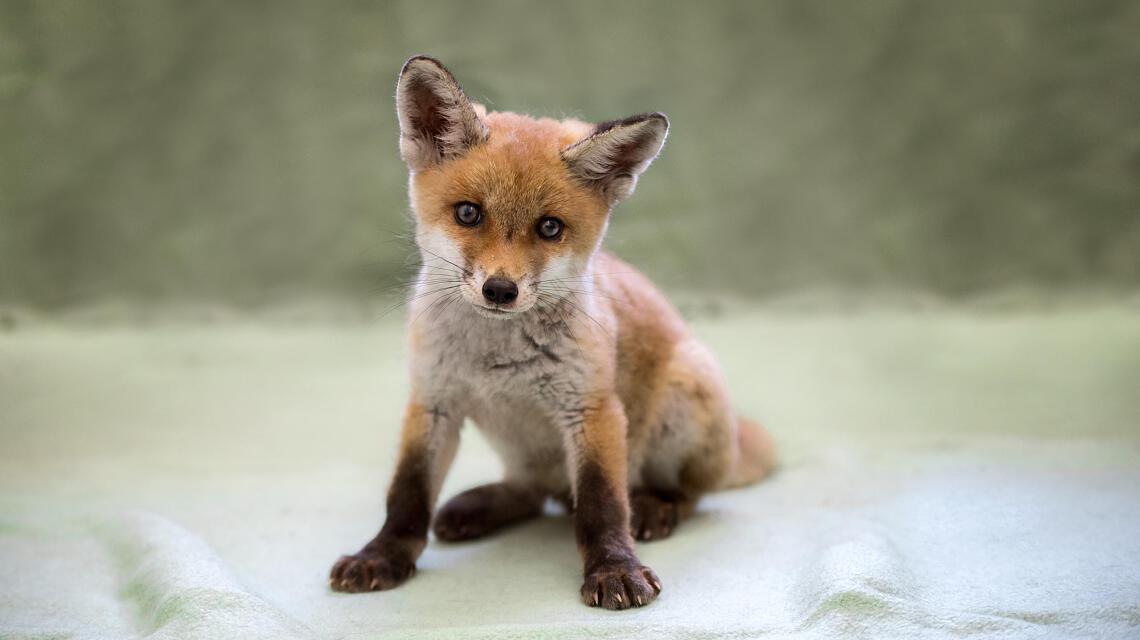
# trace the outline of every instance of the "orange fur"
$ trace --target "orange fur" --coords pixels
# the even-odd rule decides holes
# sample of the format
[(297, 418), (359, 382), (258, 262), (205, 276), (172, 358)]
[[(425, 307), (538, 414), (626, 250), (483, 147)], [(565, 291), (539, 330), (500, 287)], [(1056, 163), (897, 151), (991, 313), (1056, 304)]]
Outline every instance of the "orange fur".
[[(461, 246), (465, 257), (473, 263), (484, 265), (488, 272), (518, 278), (527, 273), (536, 273), (555, 254), (568, 251), (581, 260), (589, 258), (606, 223), (608, 207), (600, 195), (574, 182), (560, 159), (559, 151), (582, 135), (584, 125), (576, 121), (560, 122), (548, 119), (536, 120), (511, 113), (490, 113), (484, 119), (491, 133), (486, 143), (471, 149), (465, 156), (414, 174), (410, 198), (419, 224), (440, 229), (447, 233)], [(452, 215), (454, 204), (463, 201), (477, 202), (495, 215), (488, 217), (484, 234), (458, 233)], [(567, 222), (569, 232), (564, 235), (565, 241), (557, 243), (544, 242), (528, 231), (538, 218), (546, 215), (559, 217)]]

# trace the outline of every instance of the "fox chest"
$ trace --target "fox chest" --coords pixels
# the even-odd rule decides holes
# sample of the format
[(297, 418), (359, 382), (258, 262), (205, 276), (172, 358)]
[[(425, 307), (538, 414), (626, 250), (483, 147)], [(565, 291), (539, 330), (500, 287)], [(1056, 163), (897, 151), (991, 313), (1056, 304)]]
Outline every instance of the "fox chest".
[(494, 324), (481, 327), (477, 324), (454, 327), (463, 332), (432, 343), (431, 367), (419, 373), (417, 387), (428, 389), (427, 393), (451, 403), (473, 422), (502, 460), (509, 477), (523, 478), (554, 491), (566, 489), (565, 450), (565, 429), (556, 421), (561, 408), (577, 404), (582, 383), (580, 354), (574, 343), (543, 327), (508, 326), (516, 323), (491, 320)]
[(416, 386), (431, 395), (461, 406), (473, 418), (510, 413), (539, 414), (555, 412), (580, 397), (584, 384), (583, 359), (573, 340), (554, 327), (539, 323), (476, 318), (463, 322), (449, 322), (424, 342), (415, 367)]

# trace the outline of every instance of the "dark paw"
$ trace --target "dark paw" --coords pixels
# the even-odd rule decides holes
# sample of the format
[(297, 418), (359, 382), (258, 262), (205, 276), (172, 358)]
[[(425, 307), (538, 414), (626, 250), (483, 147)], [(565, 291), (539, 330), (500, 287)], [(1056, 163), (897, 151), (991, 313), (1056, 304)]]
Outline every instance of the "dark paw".
[(493, 528), (484, 514), (468, 513), (458, 510), (443, 509), (437, 516), (433, 524), (433, 531), (438, 539), (447, 542), (456, 542), (476, 539), (489, 533)]
[(329, 585), (335, 591), (353, 593), (391, 589), (403, 583), (415, 573), (415, 565), (413, 561), (399, 556), (362, 552), (357, 554), (341, 557), (334, 565), (330, 573)]
[(669, 537), (680, 520), (680, 512), (678, 504), (673, 501), (663, 499), (651, 493), (635, 493), (630, 496), (631, 505), (631, 535), (638, 541), (649, 541), (663, 539)]
[(493, 483), (465, 491), (449, 500), (439, 511), (433, 524), (433, 530), (437, 538), (443, 541), (454, 542), (469, 540), (485, 536), (510, 525), (542, 515), (544, 495), (525, 488), (501, 483)]
[(629, 565), (623, 564), (605, 565), (588, 574), (581, 589), (581, 595), (584, 603), (590, 606), (616, 610), (643, 606), (653, 601), (662, 590), (661, 582), (654, 572), (647, 567), (634, 563)]

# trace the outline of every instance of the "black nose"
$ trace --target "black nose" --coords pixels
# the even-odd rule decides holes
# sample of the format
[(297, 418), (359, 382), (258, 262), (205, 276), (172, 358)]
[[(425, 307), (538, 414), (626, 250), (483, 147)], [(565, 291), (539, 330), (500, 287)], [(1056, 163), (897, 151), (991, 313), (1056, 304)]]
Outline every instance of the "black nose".
[(508, 304), (514, 301), (518, 295), (518, 290), (515, 283), (505, 278), (499, 277), (493, 277), (486, 279), (481, 289), (484, 296), (488, 301), (498, 304)]

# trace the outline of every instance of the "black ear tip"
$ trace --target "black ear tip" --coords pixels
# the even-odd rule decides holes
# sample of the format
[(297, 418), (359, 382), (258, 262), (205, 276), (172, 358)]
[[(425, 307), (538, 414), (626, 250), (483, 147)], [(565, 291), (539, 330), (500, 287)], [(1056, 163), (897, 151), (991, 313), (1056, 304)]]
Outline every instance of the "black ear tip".
[(663, 112), (648, 112), (633, 116), (621, 122), (624, 124), (640, 124), (645, 123), (650, 124), (667, 132), (670, 125), (668, 118)]
[(668, 117), (663, 112), (648, 112), (627, 118), (623, 124), (631, 124), (642, 125), (645, 129), (654, 131), (660, 135), (664, 135), (668, 133), (670, 125)]
[(423, 70), (441, 72), (450, 76), (450, 73), (444, 65), (436, 58), (426, 55), (414, 55), (405, 61), (400, 73), (401, 77), (410, 71), (417, 70)]
[(599, 123), (595, 127), (592, 135), (596, 135), (604, 133), (613, 129), (634, 126), (641, 128), (642, 130), (657, 129), (662, 134), (667, 133), (669, 128), (669, 121), (665, 114), (660, 112), (651, 112), (634, 115), (623, 119)]

